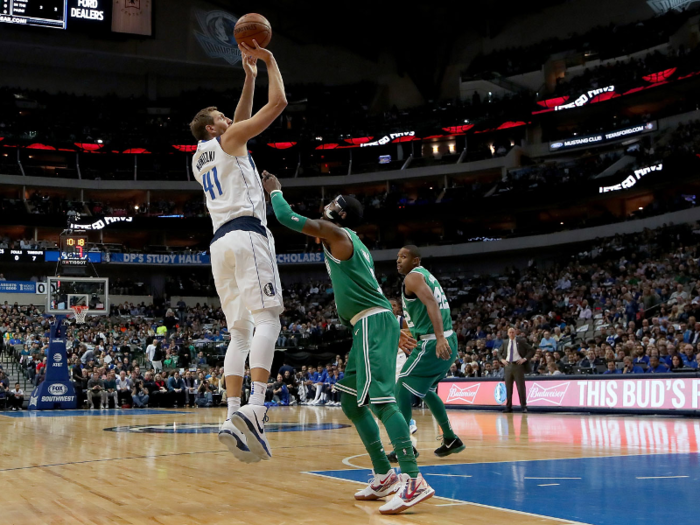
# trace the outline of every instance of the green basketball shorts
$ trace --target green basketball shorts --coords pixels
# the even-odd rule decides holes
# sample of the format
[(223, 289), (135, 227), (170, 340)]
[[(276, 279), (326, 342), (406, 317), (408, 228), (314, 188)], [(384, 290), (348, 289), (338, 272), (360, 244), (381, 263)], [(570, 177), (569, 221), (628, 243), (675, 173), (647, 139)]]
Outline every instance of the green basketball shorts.
[(396, 356), (398, 349), (400, 330), (397, 320), (390, 311), (382, 311), (359, 320), (352, 329), (353, 335), (353, 344), (349, 356), (344, 378), (336, 383), (335, 388), (344, 393), (356, 396), (359, 407), (369, 404), (395, 403), (394, 391), (395, 381)]
[(447, 339), (453, 354), (449, 360), (442, 360), (436, 356), (436, 340), (422, 340), (408, 358), (402, 369), (397, 382), (418, 397), (423, 398), (430, 391), (436, 392), (438, 382), (443, 379), (458, 356), (457, 345), (458, 347), (457, 335), (453, 333)]

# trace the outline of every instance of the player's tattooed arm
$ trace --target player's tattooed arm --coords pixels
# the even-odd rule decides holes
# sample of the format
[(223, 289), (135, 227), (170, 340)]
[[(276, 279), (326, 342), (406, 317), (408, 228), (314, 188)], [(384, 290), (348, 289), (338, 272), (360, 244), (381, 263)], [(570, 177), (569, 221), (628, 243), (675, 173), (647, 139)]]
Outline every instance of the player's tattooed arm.
[(267, 171), (263, 171), (262, 176), (263, 187), (269, 193), (275, 215), (281, 224), (293, 230), (315, 238), (322, 239), (331, 251), (332, 255), (340, 260), (348, 260), (353, 254), (353, 245), (350, 239), (343, 229), (328, 220), (315, 220), (296, 214), (285, 200), (281, 190), (281, 184), (278, 179)]

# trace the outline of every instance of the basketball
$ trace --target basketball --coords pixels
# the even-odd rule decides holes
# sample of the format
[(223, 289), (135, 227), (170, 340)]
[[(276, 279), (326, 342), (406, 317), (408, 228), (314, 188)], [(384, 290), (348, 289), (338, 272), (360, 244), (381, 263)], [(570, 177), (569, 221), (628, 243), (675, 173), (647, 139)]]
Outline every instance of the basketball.
[(254, 13), (250, 13), (245, 15), (238, 20), (234, 28), (234, 36), (238, 44), (244, 43), (252, 48), (256, 47), (252, 39), (256, 40), (260, 47), (266, 47), (270, 42), (272, 35), (271, 27), (269, 21), (262, 15)]

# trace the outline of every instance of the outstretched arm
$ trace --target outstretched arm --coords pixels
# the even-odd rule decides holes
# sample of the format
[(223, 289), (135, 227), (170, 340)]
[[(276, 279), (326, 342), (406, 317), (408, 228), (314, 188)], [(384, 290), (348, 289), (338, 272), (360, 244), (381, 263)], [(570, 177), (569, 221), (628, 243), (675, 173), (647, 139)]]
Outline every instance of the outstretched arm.
[(267, 171), (263, 171), (262, 177), (265, 190), (269, 193), (276, 217), (283, 226), (311, 237), (322, 239), (329, 247), (333, 256), (341, 260), (348, 260), (353, 255), (353, 246), (348, 236), (341, 228), (329, 221), (309, 219), (294, 212), (284, 198), (279, 180)]
[(236, 109), (234, 115), (233, 124), (237, 123), (251, 118), (253, 104), (256, 76), (257, 78), (257, 58), (250, 55), (242, 54), (242, 62), (246, 75), (242, 92)]
[(285, 91), (282, 76), (273, 54), (269, 51), (258, 46), (251, 48), (242, 43), (239, 47), (242, 53), (253, 58), (262, 60), (267, 65), (269, 86), (268, 91), (268, 102), (251, 118), (232, 124), (220, 138), (224, 146), (224, 151), (238, 153), (238, 149), (244, 148), (247, 141), (263, 132), (279, 117), (287, 105)]

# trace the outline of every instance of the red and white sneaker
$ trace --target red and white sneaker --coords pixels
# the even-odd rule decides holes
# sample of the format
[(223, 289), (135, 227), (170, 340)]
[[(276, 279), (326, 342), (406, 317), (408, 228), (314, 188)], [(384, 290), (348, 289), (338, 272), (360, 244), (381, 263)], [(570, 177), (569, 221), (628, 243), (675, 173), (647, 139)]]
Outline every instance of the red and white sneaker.
[(360, 500), (378, 500), (396, 492), (401, 486), (401, 481), (393, 468), (383, 475), (378, 475), (373, 472), (373, 478), (368, 486), (355, 494), (355, 499)]
[(431, 489), (420, 473), (416, 479), (411, 478), (406, 474), (400, 474), (401, 483), (401, 487), (393, 498), (384, 505), (379, 508), (379, 512), (384, 515), (398, 514), (415, 505), (430, 498), (434, 495), (435, 491), (432, 487)]

